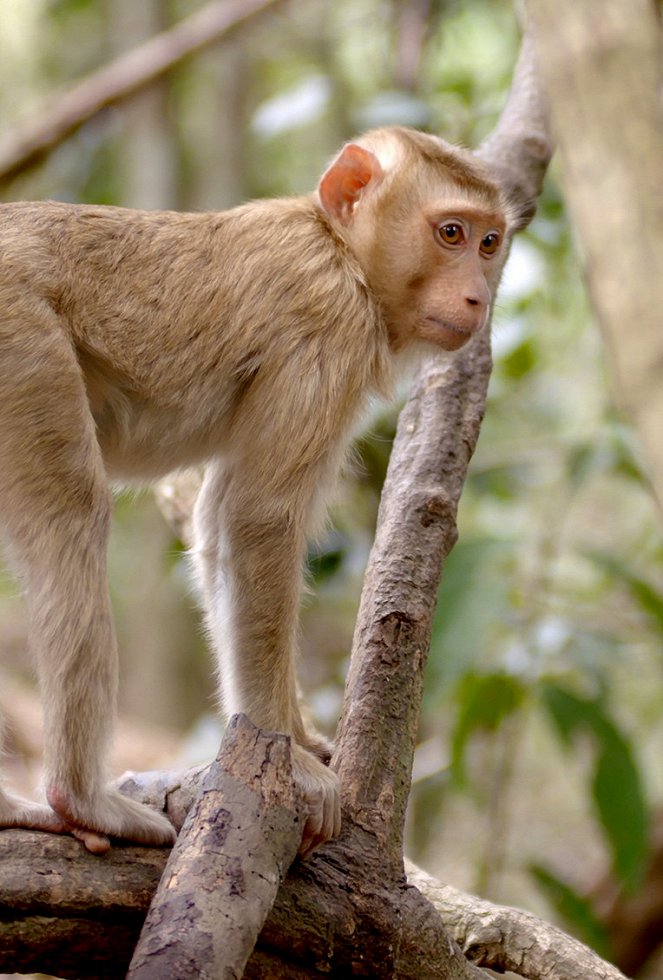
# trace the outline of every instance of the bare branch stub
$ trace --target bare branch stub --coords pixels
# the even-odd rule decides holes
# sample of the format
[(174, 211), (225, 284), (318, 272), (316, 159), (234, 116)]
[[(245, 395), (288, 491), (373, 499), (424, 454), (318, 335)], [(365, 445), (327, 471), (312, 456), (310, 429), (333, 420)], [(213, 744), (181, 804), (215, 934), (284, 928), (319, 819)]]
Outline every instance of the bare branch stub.
[(551, 133), (548, 102), (541, 84), (533, 37), (528, 30), (523, 38), (510, 92), (506, 104), (494, 129), (477, 150), (477, 155), (486, 161), (508, 190), (511, 200), (521, 212), (521, 229), (528, 224), (535, 212), (537, 199), (541, 192), (546, 171), (554, 149)]
[(198, 796), (185, 821), (151, 905), (127, 975), (138, 980), (171, 976), (184, 980), (204, 976), (241, 976), (280, 886), (298, 850), (303, 825), (290, 762), (289, 740), (286, 736), (258, 731), (245, 716), (237, 715), (228, 723), (217, 761), (207, 770)]

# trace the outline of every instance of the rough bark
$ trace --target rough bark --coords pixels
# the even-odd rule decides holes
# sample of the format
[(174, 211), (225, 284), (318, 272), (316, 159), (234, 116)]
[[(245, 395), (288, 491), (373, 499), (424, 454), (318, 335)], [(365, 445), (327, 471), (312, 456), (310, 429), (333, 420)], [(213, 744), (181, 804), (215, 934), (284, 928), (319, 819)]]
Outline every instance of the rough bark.
[(661, 192), (661, 161), (663, 157), (663, 40), (659, 6), (652, 0), (556, 0), (527, 0), (561, 155), (565, 192), (584, 260), (589, 291), (605, 338), (614, 373), (618, 399), (636, 424), (650, 469), (654, 492), (663, 515), (663, 443), (660, 432), (663, 415), (663, 333), (660, 322), (663, 305), (663, 279), (660, 273), (660, 256), (663, 249), (663, 196)]
[(488, 967), (501, 971), (509, 970), (523, 977), (550, 978), (556, 980), (576, 980), (580, 977), (601, 980), (623, 980), (623, 974), (613, 966), (601, 960), (583, 944), (553, 926), (522, 910), (498, 905), (464, 893), (437, 880), (410, 862), (406, 862), (409, 882), (421, 890), (434, 905), (454, 938), (468, 958), (482, 967)]
[[(0, 970), (45, 970), (66, 977), (115, 979), (124, 976), (144, 915), (169, 855), (163, 850), (132, 847), (116, 848), (100, 859), (86, 853), (76, 841), (23, 831), (5, 831), (0, 837)], [(426, 896), (466, 956), (484, 965), (517, 971), (523, 977), (572, 980), (582, 976), (588, 980), (619, 980), (623, 976), (572, 938), (521, 910), (496, 906), (453, 889), (408, 863), (408, 885), (402, 883), (403, 915), (409, 914), (408, 895), (418, 889)], [(267, 944), (274, 933), (304, 947), (313, 937), (313, 956), (318, 954), (322, 940), (308, 925), (310, 879), (320, 872), (306, 863), (293, 869), (305, 886), (290, 888), (268, 920), (259, 948), (252, 956), (245, 976), (270, 980), (308, 978), (322, 975), (285, 959)], [(201, 774), (194, 773), (187, 784), (167, 774), (133, 777), (134, 792), (143, 798), (163, 799), (168, 778), (172, 781), (177, 813), (193, 802)], [(347, 973), (333, 971), (332, 976), (391, 976), (378, 965), (378, 973), (359, 972), (350, 960), (363, 952), (350, 910), (337, 937), (345, 959), (350, 965)], [(364, 902), (381, 900), (385, 884), (369, 879), (361, 890)], [(344, 870), (338, 867), (334, 887), (330, 888), (330, 908), (337, 911), (338, 882), (344, 882)], [(367, 949), (373, 948), (381, 937), (374, 930), (363, 940)], [(420, 978), (438, 975), (421, 967), (412, 975)], [(334, 869), (326, 869), (323, 888), (331, 882)], [(385, 954), (394, 938), (390, 936), (378, 953)], [(415, 931), (417, 955), (422, 949)]]
[(277, 892), (298, 850), (303, 824), (294, 785), (287, 736), (259, 732), (245, 716), (235, 716), (228, 725), (217, 760), (209, 767), (172, 851), (148, 914), (127, 975), (134, 980), (159, 980), (164, 977), (176, 977), (180, 980), (241, 977)]
[(111, 62), (66, 90), (55, 93), (44, 107), (36, 112), (32, 118), (6, 133), (0, 141), (0, 182), (5, 182), (36, 163), (97, 113), (134, 95), (175, 67), (185, 59), (223, 38), (227, 38), (257, 15), (268, 9), (276, 7), (283, 0), (213, 0), (172, 28), (157, 35), (140, 46), (119, 56)]

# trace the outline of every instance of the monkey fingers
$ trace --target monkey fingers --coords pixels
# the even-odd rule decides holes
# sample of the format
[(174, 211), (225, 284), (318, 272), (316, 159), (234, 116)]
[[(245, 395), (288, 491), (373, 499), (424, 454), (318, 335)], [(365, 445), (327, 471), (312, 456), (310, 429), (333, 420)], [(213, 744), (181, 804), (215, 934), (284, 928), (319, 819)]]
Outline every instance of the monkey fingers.
[(306, 809), (306, 818), (299, 852), (304, 857), (316, 847), (339, 834), (341, 827), (341, 815), (338, 776), (319, 761), (317, 757), (296, 744), (293, 748), (293, 775), (302, 794)]

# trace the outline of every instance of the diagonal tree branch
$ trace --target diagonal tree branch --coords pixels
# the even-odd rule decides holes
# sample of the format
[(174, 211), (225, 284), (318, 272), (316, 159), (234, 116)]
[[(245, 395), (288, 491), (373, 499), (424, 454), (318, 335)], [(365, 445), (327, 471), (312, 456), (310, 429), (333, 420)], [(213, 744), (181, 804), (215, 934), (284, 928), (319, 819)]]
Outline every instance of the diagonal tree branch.
[(44, 157), (97, 113), (130, 97), (176, 67), (186, 58), (221, 40), (229, 37), (260, 14), (282, 4), (284, 0), (214, 0), (170, 29), (155, 36), (137, 48), (123, 54), (69, 88), (56, 93), (25, 123), (8, 132), (0, 141), (0, 182), (6, 182)]
[[(436, 357), (424, 366), (400, 418), (381, 501), (376, 537), (368, 565), (355, 634), (352, 657), (334, 763), (341, 775), (344, 805), (353, 822), (374, 834), (382, 857), (398, 868), (402, 859), (402, 836), (421, 701), (423, 671), (429, 649), (432, 619), (442, 567), (456, 540), (456, 513), (467, 469), (479, 435), (491, 366), (490, 337), (486, 330), (468, 349), (448, 362)], [(478, 152), (505, 183), (521, 215), (521, 228), (531, 219), (552, 149), (547, 133), (547, 113), (536, 70), (533, 46), (526, 36), (503, 117)]]

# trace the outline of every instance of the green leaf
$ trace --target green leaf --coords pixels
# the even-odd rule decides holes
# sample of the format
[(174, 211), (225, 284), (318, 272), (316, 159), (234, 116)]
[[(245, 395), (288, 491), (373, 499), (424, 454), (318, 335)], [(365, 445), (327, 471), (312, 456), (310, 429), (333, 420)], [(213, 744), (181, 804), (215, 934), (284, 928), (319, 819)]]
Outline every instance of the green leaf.
[(633, 599), (650, 619), (657, 630), (663, 633), (663, 597), (658, 590), (613, 555), (599, 550), (587, 550), (583, 553), (595, 564), (602, 569), (615, 580), (623, 583), (630, 593)]
[(480, 730), (493, 732), (497, 730), (505, 719), (519, 707), (525, 695), (525, 687), (517, 677), (503, 673), (491, 674), (466, 674), (461, 680), (458, 686), (458, 696), (460, 703), (460, 709), (452, 739), (451, 771), (456, 781), (461, 784), (465, 783), (464, 757), (467, 743), (472, 734)]
[(604, 958), (610, 960), (614, 959), (608, 934), (596, 917), (588, 900), (543, 865), (532, 864), (529, 869), (541, 889), (566, 925), (569, 931)]
[(519, 380), (531, 372), (537, 365), (538, 357), (535, 346), (531, 338), (528, 338), (499, 360), (499, 365), (500, 369), (506, 378), (513, 380)]
[(564, 744), (569, 746), (577, 734), (586, 734), (593, 739), (596, 749), (596, 759), (592, 782), (592, 793), (598, 816), (612, 852), (614, 872), (627, 889), (632, 890), (639, 884), (645, 869), (648, 853), (648, 813), (640, 775), (630, 742), (607, 713), (605, 704), (599, 699), (584, 698), (559, 685), (548, 682), (543, 689), (543, 700)]
[(495, 623), (505, 618), (509, 580), (504, 570), (513, 553), (509, 542), (486, 536), (465, 539), (456, 546), (445, 564), (433, 626), (430, 657), (428, 662), (425, 695), (427, 706), (443, 697), (462, 674), (473, 669), (474, 663), (484, 657), (495, 636)]
[(307, 570), (317, 585), (332, 577), (342, 565), (346, 555), (348, 543), (341, 531), (330, 531), (322, 541), (310, 543), (307, 555)]
[(586, 713), (584, 705), (577, 697), (558, 685), (551, 683), (544, 683), (542, 687), (542, 700), (547, 709), (561, 739), (565, 746), (570, 746), (577, 730), (586, 724)]
[(640, 883), (645, 869), (648, 853), (648, 818), (638, 770), (629, 744), (624, 736), (615, 728), (604, 733), (594, 775), (592, 790), (601, 821), (612, 850), (614, 868), (617, 876), (629, 891), (633, 891)]

